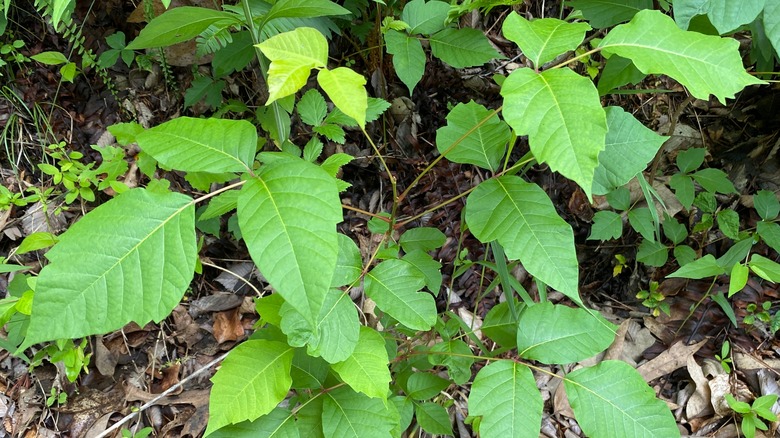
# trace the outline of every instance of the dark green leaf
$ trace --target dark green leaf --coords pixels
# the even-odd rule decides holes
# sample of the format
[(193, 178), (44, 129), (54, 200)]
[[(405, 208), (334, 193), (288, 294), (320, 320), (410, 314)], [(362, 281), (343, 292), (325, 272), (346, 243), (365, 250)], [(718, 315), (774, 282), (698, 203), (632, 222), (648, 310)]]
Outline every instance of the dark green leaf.
[(591, 233), (587, 240), (608, 240), (620, 238), (622, 234), (623, 225), (621, 216), (613, 211), (598, 211), (593, 218), (593, 224), (591, 229)]
[(637, 260), (649, 266), (660, 267), (664, 265), (668, 258), (668, 248), (663, 244), (657, 241), (645, 239), (639, 245), (637, 253)]

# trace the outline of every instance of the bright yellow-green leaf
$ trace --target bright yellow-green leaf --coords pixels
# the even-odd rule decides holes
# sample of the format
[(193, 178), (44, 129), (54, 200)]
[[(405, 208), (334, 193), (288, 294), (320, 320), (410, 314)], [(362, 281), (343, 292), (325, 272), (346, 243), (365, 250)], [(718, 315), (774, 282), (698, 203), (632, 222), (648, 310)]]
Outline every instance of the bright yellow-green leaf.
[(635, 66), (645, 74), (665, 74), (675, 79), (687, 88), (694, 97), (707, 100), (711, 94), (724, 104), (726, 98), (733, 98), (736, 92), (742, 90), (745, 86), (764, 83), (745, 72), (739, 50), (739, 42), (732, 38), (723, 38), (681, 30), (672, 19), (659, 11), (649, 10), (642, 10), (627, 24), (617, 26), (603, 39), (599, 47), (610, 52), (632, 60)]
[(503, 114), (508, 124), (520, 135), (528, 135), (530, 149), (539, 162), (548, 163), (551, 169), (578, 183), (590, 199), (599, 154), (605, 147), (607, 128), (606, 117), (594, 84), (587, 78), (581, 76), (569, 69), (556, 69), (538, 73), (528, 68), (521, 68), (511, 73), (504, 82), (501, 91), (504, 101)]
[(293, 59), (288, 60), (282, 59), (271, 63), (268, 73), (268, 77), (269, 97), (266, 103), (268, 105), (281, 98), (294, 94), (305, 85), (313, 66), (309, 64), (302, 64)]
[(365, 87), (366, 81), (363, 76), (346, 67), (340, 67), (333, 70), (324, 69), (320, 70), (317, 79), (319, 84), (328, 95), (336, 107), (340, 109), (343, 113), (355, 119), (361, 128), (365, 127), (366, 119), (366, 111), (368, 104), (368, 97)]
[(328, 50), (326, 39), (318, 30), (306, 27), (301, 27), (292, 31), (279, 34), (257, 45), (257, 46), (271, 62), (268, 74), (269, 98), (266, 106), (278, 99), (295, 93), (305, 85), (311, 69), (326, 67)]

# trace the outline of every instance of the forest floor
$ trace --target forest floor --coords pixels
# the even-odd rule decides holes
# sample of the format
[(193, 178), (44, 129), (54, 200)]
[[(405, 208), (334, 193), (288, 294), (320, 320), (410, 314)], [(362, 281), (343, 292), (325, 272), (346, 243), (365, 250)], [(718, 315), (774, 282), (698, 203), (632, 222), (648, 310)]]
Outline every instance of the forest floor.
[[(658, 395), (669, 404), (684, 433), (693, 436), (737, 437), (734, 417), (711, 401), (718, 391), (763, 394), (761, 387), (780, 376), (779, 344), (774, 335), (780, 292), (777, 285), (752, 279), (731, 301), (738, 327), (708, 295), (729, 289), (727, 279), (682, 280), (664, 278), (678, 267), (672, 259), (662, 267), (652, 268), (636, 261), (639, 235), (627, 225), (620, 240), (588, 240), (594, 214), (607, 206), (602, 197), (590, 203), (577, 185), (542, 166), (526, 174), (549, 194), (561, 216), (573, 227), (580, 264), (580, 292), (584, 302), (621, 326), (617, 342), (606, 354), (630, 359)], [(206, 235), (201, 253), (203, 275), (197, 275), (183, 301), (164, 322), (140, 327), (131, 323), (120, 331), (88, 339), (89, 369), (71, 384), (63, 367), (44, 362), (31, 371), (27, 363), (0, 349), (0, 436), (94, 436), (147, 402), (142, 414), (125, 426), (130, 429), (151, 426), (159, 437), (201, 436), (206, 425), (212, 363), (248, 336), (258, 319), (253, 303), (254, 291), (225, 271), (231, 271), (261, 289), (266, 288), (255, 273), (246, 246), (233, 238), (226, 223), (220, 223), (214, 235)], [(115, 143), (106, 126), (132, 120), (151, 127), (181, 115), (208, 116), (214, 112), (204, 101), (183, 110), (184, 94), (194, 80), (191, 54), (186, 49), (165, 54), (173, 73), (167, 82), (157, 63), (148, 71), (119, 64), (108, 70), (117, 91), (115, 95), (93, 71), (84, 71), (71, 83), (63, 82), (57, 68), (30, 61), (6, 65), (0, 97), (0, 128), (5, 149), (0, 149), (1, 183), (13, 193), (33, 187), (43, 191), (55, 187), (47, 208), (62, 213), (45, 219), (40, 203), (0, 210), (0, 255), (11, 255), (24, 237), (36, 231), (63, 232), (86, 212), (112, 197), (109, 189), (98, 193), (94, 203), (79, 199), (68, 206), (50, 176), (42, 173), (36, 164), (52, 160), (44, 155), (46, 145), (64, 142), (66, 150), (81, 152), (84, 162), (99, 162), (104, 158), (92, 145), (106, 146)], [(676, 171), (673, 158), (679, 150), (701, 146), (708, 150), (706, 166), (726, 171), (740, 194), (718, 199), (722, 206), (739, 212), (741, 229), (752, 229), (758, 219), (748, 196), (760, 189), (780, 189), (777, 88), (748, 89), (727, 105), (691, 99), (671, 80), (652, 78), (634, 88), (667, 88), (674, 92), (612, 95), (610, 104), (619, 104), (656, 132), (673, 135), (654, 164), (653, 185), (673, 204), (667, 180)], [(490, 76), (507, 68), (507, 62), (495, 62), (466, 72), (452, 69), (432, 59), (412, 98), (391, 71), (391, 64), (369, 65), (347, 40), (335, 36), (330, 50), (335, 65), (354, 61), (352, 68), (368, 77), (382, 68), (388, 81), (387, 100), (393, 104), (389, 113), (370, 126), (369, 134), (385, 140), (387, 161), (402, 190), (436, 157), (435, 130), (446, 124), (445, 116), (451, 105), (472, 100), (494, 109), (502, 103)], [(474, 261), (486, 256), (483, 244), (461, 230), (462, 202), (455, 202), (412, 225), (438, 227), (449, 239), (434, 257), (444, 265), (444, 286), (436, 302), (479, 321), (499, 300), (498, 293), (484, 289), (493, 279), (476, 264), (453, 278), (453, 264), (464, 247)], [(360, 132), (348, 132), (344, 144), (329, 143), (324, 153), (345, 152), (361, 158), (343, 168), (342, 179), (351, 183), (341, 202), (372, 212), (385, 211), (390, 194), (388, 180)], [(413, 216), (442, 201), (461, 194), (485, 178), (477, 168), (442, 161), (424, 178), (418, 191), (403, 204), (402, 215)], [(128, 18), (138, 14), (127, 1), (80, 2), (75, 15), (83, 26), (84, 44), (99, 53), (107, 49), (105, 37), (121, 30), (130, 38), (143, 26)], [(27, 42), (21, 52), (29, 56), (44, 51), (69, 52), (68, 43), (29, 10), (15, 25), (15, 36)], [(230, 76), (221, 98), (245, 102), (250, 112), (264, 101), (259, 73), (249, 70)], [(542, 435), (552, 437), (582, 436), (570, 412), (548, 391)], [(506, 9), (498, 8), (474, 21), (511, 60), (518, 50), (497, 31)], [(372, 240), (364, 217), (347, 209), (340, 230), (364, 247)], [(714, 231), (692, 236), (700, 255), (725, 253), (733, 243)], [(670, 313), (653, 316), (635, 295), (657, 281)], [(130, 169), (119, 179), (132, 187), (146, 184), (133, 158), (137, 150), (125, 150)], [(178, 173), (159, 173), (177, 190), (194, 196), (200, 192)], [(14, 262), (39, 267), (44, 261), (42, 251), (14, 258)], [(291, 138), (303, 144), (312, 133), (294, 122)], [(520, 7), (529, 16), (556, 15), (550, 4), (544, 12), (536, 5)], [(673, 212), (682, 223), (694, 224), (696, 215), (681, 208)], [(536, 283), (520, 270), (514, 273), (533, 295)], [(744, 316), (761, 313), (765, 302), (766, 318), (746, 325)], [(4, 296), (12, 274), (1, 274), (0, 293)], [(459, 437), (470, 436), (470, 428), (456, 420)], [(515, 154), (527, 153), (527, 143), (520, 139)], [(723, 359), (729, 359), (730, 373), (723, 371)], [(779, 256), (765, 247), (763, 251), (775, 260)], [(173, 393), (160, 399), (157, 395), (171, 388)], [(725, 340), (732, 347), (723, 358)]]

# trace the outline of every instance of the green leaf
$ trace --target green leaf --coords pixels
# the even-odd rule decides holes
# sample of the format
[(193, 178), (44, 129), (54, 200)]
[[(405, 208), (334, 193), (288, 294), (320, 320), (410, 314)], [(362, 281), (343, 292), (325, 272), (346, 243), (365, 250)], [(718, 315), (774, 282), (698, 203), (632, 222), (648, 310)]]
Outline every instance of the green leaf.
[(739, 42), (730, 38), (723, 39), (718, 37), (680, 30), (671, 18), (658, 11), (642, 10), (636, 14), (630, 23), (617, 26), (609, 32), (598, 47), (626, 58), (631, 59), (637, 68), (645, 74), (665, 74), (676, 80), (686, 87), (694, 97), (707, 100), (711, 94), (724, 104), (726, 98), (733, 98), (736, 92), (742, 90), (745, 86), (764, 83), (745, 72), (738, 48)]
[(344, 387), (327, 392), (324, 396), (321, 421), (322, 431), (325, 437), (362, 438), (367, 437), (390, 438), (389, 432), (399, 421), (398, 413), (389, 409), (385, 401), (360, 394)]
[(754, 207), (761, 218), (765, 221), (770, 221), (776, 218), (780, 212), (780, 203), (774, 193), (774, 192), (767, 190), (759, 190), (753, 197), (753, 201)]
[(574, 50), (582, 43), (586, 32), (592, 28), (586, 23), (571, 23), (553, 18), (538, 19), (530, 21), (512, 11), (503, 22), (502, 29), (504, 36), (518, 45), (523, 53), (534, 65), (538, 69), (561, 54)]
[(335, 153), (327, 158), (321, 165), (320, 167), (324, 170), (331, 176), (335, 178), (341, 168), (345, 165), (350, 163), (354, 158), (350, 155), (343, 153)]
[(590, 199), (594, 172), (598, 164), (599, 153), (604, 149), (607, 130), (606, 117), (593, 82), (569, 69), (548, 70), (539, 74), (528, 68), (520, 68), (511, 73), (503, 83), (501, 93), (505, 100), (503, 112), (506, 121), (520, 135), (528, 135), (531, 151), (540, 163), (548, 163), (551, 169), (578, 183)]
[(22, 254), (46, 248), (55, 245), (59, 240), (56, 235), (48, 232), (35, 232), (25, 237), (17, 249), (15, 254)]
[(449, 386), (450, 382), (434, 374), (423, 372), (414, 372), (408, 379), (406, 384), (408, 396), (415, 400), (428, 400), (434, 397)]
[(325, 100), (321, 93), (314, 89), (310, 89), (301, 97), (296, 106), (296, 108), (303, 122), (314, 127), (320, 125), (327, 115), (327, 105)]
[(605, 361), (593, 367), (583, 368), (568, 374), (564, 382), (569, 401), (583, 432), (589, 436), (619, 436), (671, 438), (681, 436), (675, 420), (666, 404), (656, 398), (653, 389), (648, 386), (637, 371), (625, 362), (619, 361)]
[(764, 9), (765, 0), (748, 0), (737, 2), (729, 0), (709, 0), (705, 2), (697, 0), (677, 0), (674, 5), (675, 19), (682, 29), (687, 29), (690, 21), (695, 15), (705, 15), (721, 35), (729, 33), (746, 24), (753, 22)]
[(474, 379), (468, 399), (469, 415), (483, 417), (479, 428), (480, 436), (487, 438), (502, 437), (538, 436), (541, 425), (543, 402), (532, 373), (525, 365), (509, 360), (500, 360), (486, 366), (479, 371)]
[(671, 274), (667, 275), (667, 278), (678, 278), (701, 279), (721, 275), (725, 273), (726, 269), (718, 263), (713, 255), (708, 254), (699, 259), (687, 264)]
[(471, 366), (474, 362), (473, 353), (465, 342), (458, 340), (442, 341), (430, 348), (428, 358), (429, 362), (434, 365), (443, 365), (447, 367), (450, 378), (458, 385), (462, 385), (471, 379)]
[(546, 193), (535, 184), (528, 183), (515, 176), (503, 176), (482, 182), (467, 198), (466, 221), (474, 235), (484, 244), (497, 239), (504, 248), (508, 258), (521, 261), (530, 274), (576, 301), (580, 302), (578, 291), (578, 269), (572, 229), (558, 214)]
[(681, 267), (693, 262), (697, 256), (696, 252), (688, 245), (676, 245), (673, 251), (674, 258)]
[(736, 242), (730, 247), (726, 253), (717, 259), (718, 264), (728, 270), (732, 269), (734, 264), (745, 261), (754, 243), (752, 236)]
[(310, 356), (303, 348), (297, 348), (295, 352), (292, 363), (291, 373), (292, 381), (292, 388), (299, 389), (314, 389), (323, 388), (326, 380), (329, 374), (330, 366), (324, 359), (317, 357)]
[(350, 11), (329, 0), (278, 0), (263, 18), (266, 23), (273, 19), (288, 17), (289, 18), (305, 18), (351, 14)]
[(339, 252), (336, 267), (331, 285), (331, 287), (339, 287), (350, 284), (356, 281), (362, 273), (362, 260), (360, 251), (354, 241), (344, 234), (338, 233)]
[(340, 144), (344, 144), (346, 139), (344, 129), (340, 126), (327, 123), (313, 128), (313, 131), (318, 134), (323, 135), (328, 139)]
[[(507, 124), (498, 118), (497, 114), (493, 114), (488, 121), (476, 128), (479, 123), (493, 113), (481, 105), (469, 100), (468, 104), (460, 103), (453, 108), (447, 116), (447, 126), (438, 129), (436, 135), (436, 142), (437, 148), (441, 154), (446, 154), (448, 160), (458, 163), (472, 164), (493, 171), (498, 170), (511, 137), (511, 132)], [(457, 145), (453, 146), (461, 137), (462, 139)]]
[(654, 221), (650, 209), (646, 207), (634, 208), (628, 212), (628, 217), (631, 227), (635, 230), (647, 240), (656, 241)]
[(239, 24), (237, 15), (202, 7), (181, 6), (167, 11), (155, 18), (142, 29), (138, 37), (125, 47), (130, 50), (138, 50), (157, 47), (165, 47), (193, 39), (212, 25), (217, 24), (223, 25), (227, 22)]
[(292, 31), (278, 34), (256, 45), (271, 62), (268, 73), (269, 98), (265, 105), (269, 105), (276, 100), (293, 94), (304, 86), (312, 68), (325, 68), (327, 64), (328, 47), (326, 38), (317, 30), (309, 27), (299, 27)]
[(393, 429), (391, 433), (393, 437), (401, 436), (402, 432), (408, 428), (414, 415), (414, 404), (408, 397), (404, 397), (397, 395), (390, 398), (390, 400), (395, 406), (398, 411), (400, 418), (400, 422)]
[(142, 189), (133, 189), (101, 205), (83, 217), (60, 236), (60, 242), (47, 252), (46, 257), (52, 262), (42, 269), (37, 281), (37, 287), (25, 345), (63, 338), (76, 338), (116, 330), (133, 320), (142, 326), (151, 321), (162, 321), (179, 302), (193, 277), (197, 255), (194, 222), (194, 208), (192, 199), (184, 195), (172, 193), (159, 194)]
[(387, 52), (393, 56), (393, 65), (399, 79), (408, 87), (410, 97), (415, 87), (422, 78), (425, 69), (426, 57), (419, 40), (408, 36), (404, 33), (389, 29), (385, 35), (385, 40)]
[(653, 4), (652, 0), (571, 0), (570, 3), (572, 7), (581, 11), (583, 16), (595, 28), (600, 29), (613, 26), (620, 23), (630, 20), (640, 10), (653, 8)]
[(321, 154), (325, 145), (314, 135), (305, 145), (303, 151), (303, 157), (306, 161), (311, 162), (315, 162)]
[(679, 152), (676, 158), (676, 163), (681, 172), (685, 173), (689, 173), (699, 168), (703, 164), (706, 153), (707, 152), (705, 148), (691, 148), (680, 152)]
[(622, 234), (623, 225), (621, 216), (613, 211), (598, 211), (593, 218), (593, 224), (591, 229), (591, 233), (587, 240), (603, 240), (603, 241), (620, 238)]
[(686, 209), (690, 209), (694, 200), (694, 187), (693, 180), (687, 175), (680, 173), (676, 173), (669, 179), (669, 185), (675, 192), (676, 196), (680, 202)]
[(718, 226), (725, 236), (735, 240), (739, 239), (739, 215), (734, 210), (728, 209), (720, 210), (717, 215)]
[(768, 1), (765, 5), (762, 17), (763, 21), (763, 25), (767, 37), (771, 42), (776, 54), (780, 55), (780, 3), (772, 1)]
[(611, 207), (617, 210), (627, 210), (630, 208), (631, 200), (630, 198), (631, 196), (629, 189), (626, 187), (622, 186), (613, 190), (606, 194), (606, 198), (608, 202)]
[(409, 252), (416, 250), (420, 250), (425, 252), (440, 248), (446, 242), (446, 236), (438, 229), (430, 227), (418, 227), (405, 231), (401, 237), (399, 242), (404, 251)]
[(494, 59), (503, 59), (504, 57), (497, 52), (482, 31), (472, 28), (457, 29), (453, 28), (446, 28), (431, 36), (429, 40), (433, 55), (454, 68), (462, 68), (480, 66)]
[(688, 234), (686, 227), (682, 224), (678, 222), (675, 218), (671, 217), (666, 213), (664, 213), (665, 217), (662, 225), (663, 227), (664, 234), (675, 246), (681, 243), (687, 238)]
[(604, 95), (608, 94), (613, 90), (627, 84), (635, 85), (644, 79), (646, 75), (637, 69), (630, 60), (613, 54), (607, 60), (599, 78), (597, 88), (600, 95)]
[(233, 172), (245, 172), (251, 170), (257, 146), (257, 131), (253, 125), (245, 120), (201, 119), (186, 117), (178, 117), (137, 135), (136, 139), (140, 148), (166, 167), (187, 172), (206, 172), (210, 173)]
[(741, 263), (735, 263), (732, 268), (729, 280), (729, 288), (728, 297), (730, 297), (743, 289), (748, 281), (749, 269), (747, 266)]
[(664, 265), (668, 259), (668, 248), (663, 243), (653, 240), (644, 239), (639, 245), (637, 253), (637, 260), (649, 266), (660, 267)]
[(356, 308), (349, 295), (337, 289), (331, 289), (325, 297), (318, 319), (317, 328), (313, 337), (309, 342), (308, 349), (310, 356), (320, 356), (328, 362), (333, 363), (343, 361), (352, 355), (358, 345), (360, 324)]
[(418, 423), (422, 429), (430, 434), (439, 435), (452, 435), (452, 427), (449, 416), (445, 408), (436, 403), (427, 402), (415, 405), (415, 412)]
[(598, 159), (599, 163), (594, 173), (593, 188), (593, 194), (603, 195), (626, 184), (635, 176), (644, 170), (653, 159), (662, 145), (668, 138), (657, 134), (643, 125), (631, 114), (618, 107), (606, 107), (606, 112), (608, 131), (606, 137), (606, 145), (604, 150), (600, 152)]
[(254, 422), (246, 421), (218, 429), (208, 436), (211, 438), (252, 438), (260, 436), (271, 438), (298, 438), (299, 434), (297, 426), (295, 422), (295, 418), (289, 410), (284, 408), (276, 407), (269, 413), (258, 418)]
[(615, 337), (614, 326), (599, 315), (580, 308), (571, 308), (561, 305), (554, 305), (549, 302), (541, 302), (525, 309), (521, 315), (517, 327), (517, 338), (518, 352), (521, 357), (539, 361), (546, 364), (559, 364), (579, 362), (604, 350), (611, 344)]
[(392, 259), (381, 262), (365, 275), (364, 286), (366, 295), (377, 303), (377, 307), (410, 329), (426, 331), (430, 329), (436, 321), (437, 313), (435, 302), (432, 296), (426, 292), (417, 292), (424, 286), (425, 281), (421, 272), (408, 262), (397, 259)]
[(707, 168), (698, 171), (692, 174), (693, 179), (709, 192), (726, 194), (733, 193), (738, 193), (725, 172), (719, 169)]
[(481, 330), (486, 336), (497, 343), (501, 346), (507, 348), (512, 348), (516, 347), (517, 333), (517, 322), (513, 318), (507, 301), (496, 305), (489, 311), (484, 320)]
[(292, 384), (290, 373), (294, 348), (282, 343), (264, 340), (249, 340), (234, 348), (223, 362), (219, 370), (212, 378), (213, 386), (211, 392), (209, 406), (209, 419), (206, 435), (224, 426), (239, 423), (246, 420), (252, 420), (269, 413), (284, 399)]
[[(750, 269), (758, 276), (766, 280), (776, 283), (780, 283), (780, 264), (757, 254), (752, 254), (749, 264)], [(36, 298), (38, 298), (38, 294), (36, 291)]]
[(351, 355), (343, 361), (333, 364), (332, 368), (353, 390), (363, 393), (372, 398), (386, 399), (391, 378), (388, 366), (388, 356), (385, 347), (385, 341), (379, 333), (369, 327), (361, 326), (358, 342)]
[(119, 144), (125, 146), (136, 142), (136, 136), (145, 131), (144, 128), (140, 124), (133, 122), (128, 122), (126, 123), (118, 123), (107, 127), (107, 129), (111, 134), (115, 136)]
[(426, 2), (423, 0), (412, 0), (404, 6), (401, 16), (401, 20), (409, 25), (409, 34), (420, 34), (429, 35), (440, 30), (444, 27), (450, 8), (450, 4), (440, 1), (434, 0)]
[(777, 223), (760, 221), (757, 225), (756, 231), (763, 241), (773, 249), (778, 252), (780, 252), (780, 227)]
[(345, 114), (353, 118), (361, 128), (365, 128), (367, 103), (368, 96), (365, 88), (366, 80), (363, 76), (346, 67), (339, 67), (333, 70), (323, 69), (318, 73), (317, 79), (319, 84), (328, 95), (333, 103), (337, 107)]
[(48, 51), (44, 52), (41, 52), (37, 54), (30, 57), (32, 59), (46, 65), (56, 65), (65, 64), (69, 62), (68, 60), (62, 53), (54, 51)]
[(336, 224), (342, 220), (340, 201), (334, 179), (318, 166), (286, 155), (287, 158), (264, 165), (257, 174), (242, 187), (238, 202), (238, 218), (241, 231), (251, 256), (263, 274), (277, 291), (308, 321), (312, 322), (319, 312), (333, 276), (338, 256), (338, 242)]
[(200, 215), (199, 220), (203, 221), (218, 217), (236, 208), (240, 192), (239, 190), (229, 190), (218, 195), (211, 199), (205, 211)]
[(407, 253), (402, 259), (410, 264), (420, 271), (425, 278), (425, 284), (431, 292), (438, 293), (441, 287), (442, 280), (441, 267), (441, 263), (433, 259), (433, 257), (427, 253), (420, 250), (414, 250)]

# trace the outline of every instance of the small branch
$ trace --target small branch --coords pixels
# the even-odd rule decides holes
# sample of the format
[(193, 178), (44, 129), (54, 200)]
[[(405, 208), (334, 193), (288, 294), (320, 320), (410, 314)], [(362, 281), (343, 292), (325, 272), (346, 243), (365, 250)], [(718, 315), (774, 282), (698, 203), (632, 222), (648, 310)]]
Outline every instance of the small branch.
[(172, 393), (198, 375), (209, 369), (225, 359), (229, 352), (227, 352), (210, 362), (187, 377), (158, 395), (153, 399), (143, 405), (136, 411), (129, 414), (97, 436), (96, 438), (104, 438), (109, 436), (113, 432), (119, 429), (123, 425), (148, 408), (154, 405), (161, 399)]

